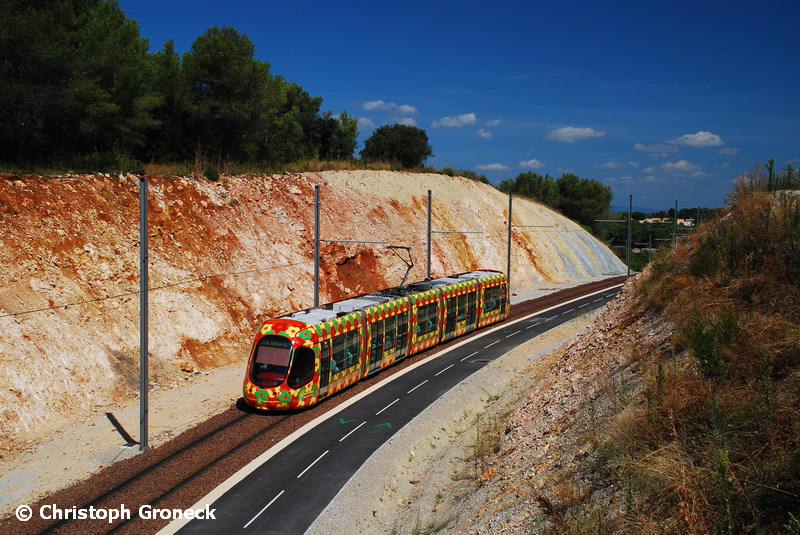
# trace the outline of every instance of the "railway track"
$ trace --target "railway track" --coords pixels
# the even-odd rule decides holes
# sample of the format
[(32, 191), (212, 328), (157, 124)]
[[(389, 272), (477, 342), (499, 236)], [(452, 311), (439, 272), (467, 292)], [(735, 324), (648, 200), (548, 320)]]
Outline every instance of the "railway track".
[[(462, 339), (457, 339), (410, 357), (400, 364), (357, 384), (323, 403), (308, 410), (276, 415), (252, 414), (233, 407), (187, 431), (159, 448), (108, 467), (88, 479), (49, 496), (30, 506), (36, 511), (43, 504), (56, 504), (60, 508), (115, 508), (123, 504), (132, 512), (131, 519), (111, 524), (103, 520), (43, 520), (36, 515), (26, 524), (11, 516), (0, 521), (0, 533), (25, 533), (136, 534), (153, 532), (166, 525), (167, 521), (141, 521), (135, 513), (140, 506), (148, 504), (156, 508), (187, 508), (249, 461), (303, 425), (361, 391), (422, 358)], [(624, 281), (623, 276), (564, 290), (536, 299), (513, 305), (509, 320)]]

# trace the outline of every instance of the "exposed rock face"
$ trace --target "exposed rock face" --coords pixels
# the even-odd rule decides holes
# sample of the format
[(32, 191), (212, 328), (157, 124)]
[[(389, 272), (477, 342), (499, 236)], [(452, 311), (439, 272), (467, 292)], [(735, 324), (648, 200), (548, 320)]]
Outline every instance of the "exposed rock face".
[[(164, 387), (194, 371), (245, 360), (255, 328), (262, 320), (311, 305), (313, 287), (313, 186), (322, 185), (322, 236), (326, 239), (375, 240), (411, 246), (415, 265), (409, 280), (424, 278), (427, 188), (434, 192), (434, 230), (481, 230), (485, 235), (436, 234), (434, 238), (432, 270), (435, 276), (479, 268), (505, 269), (507, 196), (489, 186), (465, 179), (428, 174), (356, 171), (301, 175), (225, 177), (218, 182), (174, 177), (150, 179), (150, 324), (151, 382)], [(56, 420), (75, 418), (136, 394), (138, 371), (138, 176), (72, 176), (64, 177), (0, 176), (0, 435), (5, 446), (12, 440), (33, 438)], [(512, 277), (514, 288), (575, 281), (623, 271), (624, 266), (609, 250), (569, 220), (536, 203), (517, 199), (513, 208), (515, 225), (555, 225), (515, 230)], [(323, 244), (321, 301), (330, 301), (398, 284), (406, 267), (390, 250), (373, 245)], [(58, 307), (26, 315), (14, 313)]]

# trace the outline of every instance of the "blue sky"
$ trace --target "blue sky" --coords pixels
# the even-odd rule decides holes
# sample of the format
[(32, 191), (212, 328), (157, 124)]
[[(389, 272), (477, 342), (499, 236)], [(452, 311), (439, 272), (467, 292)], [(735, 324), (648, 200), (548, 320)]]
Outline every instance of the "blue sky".
[(210, 26), (233, 26), (255, 41), (258, 58), (271, 64), (271, 70), (324, 98), (323, 110), (346, 111), (361, 119), (361, 142), (370, 132), (370, 126), (403, 121), (426, 129), (436, 156), (429, 163), (480, 171), (496, 182), (528, 169), (557, 176), (567, 170), (605, 181), (615, 190), (614, 206), (624, 205), (630, 192), (639, 207), (665, 208), (677, 199), (680, 206), (721, 205), (735, 177), (772, 156), (780, 167), (800, 160), (800, 2), (615, 2), (611, 7), (597, 2), (324, 2), (238, 2), (121, 0), (128, 17), (136, 19), (154, 51), (173, 38), (179, 51), (187, 51), (194, 39)]

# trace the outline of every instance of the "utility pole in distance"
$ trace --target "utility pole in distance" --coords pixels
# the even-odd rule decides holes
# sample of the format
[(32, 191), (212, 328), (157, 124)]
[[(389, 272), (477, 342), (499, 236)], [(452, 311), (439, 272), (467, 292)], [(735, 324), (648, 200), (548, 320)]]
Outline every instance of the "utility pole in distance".
[(678, 207), (678, 202), (679, 201), (675, 200), (675, 204), (673, 222), (673, 234), (672, 238), (673, 244), (674, 249), (677, 245), (677, 229)]
[(512, 234), (512, 217), (513, 197), (513, 193), (509, 191), (508, 219), (508, 226), (507, 249), (507, 277), (509, 289), (511, 288), (511, 256)]
[(627, 276), (629, 279), (631, 270), (632, 252), (632, 194), (629, 194), (629, 203), (628, 222), (627, 245), (626, 250)]
[(313, 302), (315, 308), (319, 306), (319, 298), (320, 276), (319, 272), (320, 254), (320, 186), (315, 184), (314, 193), (314, 207), (315, 211), (314, 228), (314, 283)]
[(147, 176), (140, 176), (140, 183), (140, 287), (140, 414), (139, 449), (143, 452), (148, 450), (148, 395), (149, 385), (148, 362), (148, 249), (148, 180)]
[(431, 269), (432, 247), (431, 234), (432, 236), (432, 191), (428, 189), (428, 203), (427, 226), (427, 253), (426, 276), (426, 280), (431, 280)]

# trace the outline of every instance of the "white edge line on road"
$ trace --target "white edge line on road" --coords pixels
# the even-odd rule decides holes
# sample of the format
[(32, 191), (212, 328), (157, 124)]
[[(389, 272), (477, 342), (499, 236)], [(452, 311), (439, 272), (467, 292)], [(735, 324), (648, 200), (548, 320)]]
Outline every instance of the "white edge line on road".
[(379, 415), (387, 409), (399, 401), (399, 397), (392, 402), (380, 410), (376, 413), (375, 412), (375, 416)]
[[(327, 450), (324, 452), (309, 465), (299, 474), (295, 477), (298, 479), (301, 477), (329, 452), (331, 450)], [(364, 421), (361, 425), (363, 425)]]
[(346, 434), (340, 439), (339, 440), (340, 443), (357, 430), (364, 425), (365, 425), (366, 421), (363, 421), (363, 422)]
[(478, 354), (478, 352), (477, 351), (461, 359), (460, 358), (460, 362), (462, 362)]
[(452, 364), (450, 365), (436, 373), (435, 376), (437, 376), (441, 374), (454, 366), (454, 364)]
[(243, 529), (247, 528), (250, 524), (277, 500), (286, 490), (282, 490), (268, 503), (252, 518), (243, 526)]
[(511, 337), (515, 335), (520, 333), (522, 331), (520, 330), (518, 331), (516, 331), (510, 334), (505, 337), (506, 339)]
[(484, 349), (487, 349), (492, 346), (500, 342), (500, 340), (498, 340), (496, 341), (491, 343), (484, 347)]
[[(336, 406), (301, 427), (271, 447), (239, 470), (195, 503), (191, 508), (200, 509), (212, 504), (241, 481), (278, 453), (287, 447), (307, 432), (384, 386), (423, 365), (477, 339), (488, 335), (512, 325), (549, 311), (623, 286), (621, 283), (616, 285), (602, 289), (532, 313), (517, 319), (502, 323), (493, 328), (480, 332), (429, 356), (424, 358), (389, 376)], [(191, 521), (187, 518), (182, 518), (173, 521), (159, 531), (157, 535), (173, 535)]]

